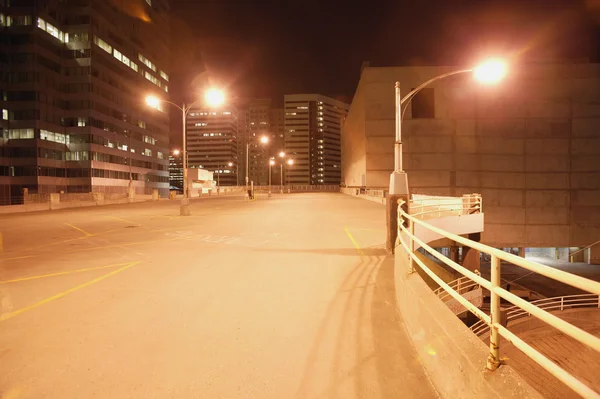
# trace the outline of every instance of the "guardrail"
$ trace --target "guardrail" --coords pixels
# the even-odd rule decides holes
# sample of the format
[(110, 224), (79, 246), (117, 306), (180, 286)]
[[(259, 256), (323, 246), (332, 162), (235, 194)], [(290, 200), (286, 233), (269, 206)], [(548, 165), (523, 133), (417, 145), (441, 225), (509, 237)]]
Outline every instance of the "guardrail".
[[(399, 201), (398, 214), (398, 235), (400, 243), (407, 253), (411, 272), (415, 272), (415, 263), (453, 298), (490, 327), (490, 351), (487, 361), (487, 369), (496, 370), (500, 364), (500, 335), (578, 394), (587, 398), (600, 398), (600, 395), (511, 332), (501, 324), (500, 299), (502, 298), (585, 345), (600, 353), (600, 339), (585, 331), (563, 320), (543, 309), (515, 295), (501, 287), (501, 260), (591, 293), (600, 296), (600, 283), (512, 255), (435, 227), (412, 215), (403, 210), (404, 201)], [(491, 279), (487, 280), (446, 257), (415, 236), (415, 224), (435, 233), (475, 250), (491, 255)], [(447, 265), (484, 288), (490, 291), (490, 316), (467, 300), (430, 270), (414, 253), (415, 243)]]
[(482, 213), (482, 198), (481, 194), (467, 194), (460, 197), (437, 197), (429, 196), (421, 198), (416, 198), (409, 201), (409, 214), (422, 220), (452, 216), (459, 216), (478, 213)]
[(574, 256), (581, 252), (585, 250), (593, 247), (598, 244), (600, 244), (600, 240), (599, 240), (585, 247), (579, 249), (573, 252), (569, 253), (569, 258), (571, 263), (573, 263), (574, 259)]
[[(530, 302), (532, 304), (547, 311), (563, 311), (568, 309), (583, 308), (600, 308), (600, 296), (592, 294), (579, 294), (574, 295), (546, 298)], [(515, 320), (531, 316), (531, 314), (517, 306), (513, 306), (506, 310), (506, 316), (507, 324)], [(481, 336), (489, 332), (489, 325), (480, 320), (469, 328), (478, 336)]]

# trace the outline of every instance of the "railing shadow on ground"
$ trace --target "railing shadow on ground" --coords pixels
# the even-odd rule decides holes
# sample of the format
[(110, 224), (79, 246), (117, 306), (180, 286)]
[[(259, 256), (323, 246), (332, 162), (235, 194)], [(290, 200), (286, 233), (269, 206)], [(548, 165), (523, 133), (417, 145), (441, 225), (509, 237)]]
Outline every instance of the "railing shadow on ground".
[[(416, 267), (420, 267), (427, 274), (455, 300), (480, 319), (490, 330), (490, 349), (487, 362), (488, 369), (493, 371), (501, 364), (500, 351), (500, 336), (504, 338), (570, 388), (584, 397), (600, 397), (593, 390), (514, 334), (501, 321), (500, 300), (504, 299), (527, 313), (531, 314), (570, 337), (595, 350), (600, 352), (600, 338), (594, 336), (553, 315), (544, 309), (526, 301), (503, 288), (501, 284), (501, 260), (505, 261), (552, 279), (568, 284), (596, 295), (600, 294), (600, 283), (545, 266), (470, 240), (434, 226), (424, 220), (455, 216), (459, 217), (482, 212), (480, 196), (476, 195), (461, 198), (460, 204), (457, 199), (423, 198), (411, 201), (408, 205), (409, 213), (404, 212), (402, 205), (398, 207), (398, 235), (400, 243), (408, 256), (410, 271), (414, 272)], [(415, 254), (416, 245), (422, 248), (477, 285), (489, 290), (491, 296), (490, 315), (485, 313), (431, 271)], [(419, 226), (420, 233), (427, 231), (432, 235), (446, 238), (491, 256), (492, 264), (490, 281), (485, 279), (446, 257), (432, 248), (415, 234), (415, 226)]]

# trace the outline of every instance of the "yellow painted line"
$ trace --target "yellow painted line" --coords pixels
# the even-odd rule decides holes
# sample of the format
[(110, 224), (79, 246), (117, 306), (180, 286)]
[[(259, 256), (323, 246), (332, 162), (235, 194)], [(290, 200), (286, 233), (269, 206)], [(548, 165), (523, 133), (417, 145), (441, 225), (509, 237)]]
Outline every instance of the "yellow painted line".
[(33, 276), (28, 277), (24, 277), (12, 280), (0, 281), (0, 284), (5, 284), (24, 281), (43, 278), (71, 274), (78, 273), (95, 270), (110, 268), (127, 265), (131, 262), (126, 262), (124, 263), (115, 264), (109, 265), (89, 268), (60, 272), (49, 274)]
[(127, 269), (131, 267), (140, 263), (141, 262), (130, 262), (125, 266), (118, 269), (110, 272), (104, 275), (60, 293), (42, 300), (36, 303), (21, 309), (17, 310), (13, 312), (0, 315), (0, 322), (7, 320), (25, 312), (31, 310), (55, 300), (62, 298), (69, 294), (81, 289), (89, 286)]
[(68, 223), (65, 223), (65, 225), (69, 226), (78, 231), (84, 234), (88, 237), (92, 236), (92, 234), (80, 228)]
[(117, 217), (113, 216), (108, 216), (106, 217), (115, 220), (124, 222), (129, 224), (133, 224), (139, 226), (141, 226), (141, 224), (136, 222), (132, 221)]
[(0, 258), (0, 261), (14, 260), (30, 258), (36, 257), (38, 255), (27, 255), (29, 256), (24, 256), (8, 258)]
[(347, 227), (344, 227), (344, 229), (346, 233), (354, 245), (360, 255), (363, 256), (364, 254), (360, 246), (356, 240), (350, 232)]

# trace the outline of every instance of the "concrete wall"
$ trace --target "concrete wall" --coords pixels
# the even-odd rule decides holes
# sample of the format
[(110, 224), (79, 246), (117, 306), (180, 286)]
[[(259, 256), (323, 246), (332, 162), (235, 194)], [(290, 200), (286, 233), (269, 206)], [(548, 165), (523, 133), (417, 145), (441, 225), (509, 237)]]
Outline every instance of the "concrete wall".
[[(486, 221), (482, 242), (493, 246), (534, 247), (554, 246), (561, 247), (589, 245), (600, 237), (600, 65), (596, 64), (515, 66), (505, 81), (495, 86), (485, 86), (473, 81), (470, 74), (458, 75), (432, 85), (435, 91), (435, 119), (412, 119), (410, 104), (403, 123), (404, 168), (407, 172), (411, 193), (458, 196), (467, 193), (482, 193)], [(344, 127), (343, 164), (343, 182), (348, 186), (358, 186), (363, 174), (366, 188), (387, 187), (393, 166), (394, 118), (394, 81), (400, 80), (402, 96), (429, 78), (457, 68), (437, 67), (400, 67), (396, 68), (365, 68)]]

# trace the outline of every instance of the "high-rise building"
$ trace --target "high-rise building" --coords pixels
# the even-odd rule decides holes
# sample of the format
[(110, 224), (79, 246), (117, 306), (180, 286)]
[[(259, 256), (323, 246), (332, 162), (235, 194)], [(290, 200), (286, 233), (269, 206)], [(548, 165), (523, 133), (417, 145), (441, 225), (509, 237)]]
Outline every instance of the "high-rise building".
[(178, 153), (169, 156), (169, 179), (170, 189), (173, 190), (183, 191), (183, 162), (182, 153), (180, 150)]
[(342, 122), (349, 110), (349, 105), (331, 98), (316, 94), (295, 94), (284, 96), (285, 124), (285, 149), (287, 156), (294, 160), (293, 166), (286, 168), (287, 172), (285, 178), (286, 184), (331, 185), (341, 183), (341, 128)]
[[(271, 128), (271, 99), (253, 99), (250, 103), (246, 112), (246, 121), (244, 142), (244, 163), (246, 155), (245, 150), (249, 148), (248, 161), (248, 172), (249, 180), (254, 182), (255, 185), (264, 185), (268, 184), (268, 167), (270, 148), (273, 144), (273, 140)], [(259, 142), (259, 138), (266, 135), (269, 139), (269, 143), (265, 146)], [(249, 142), (249, 147), (246, 146)]]
[[(250, 103), (244, 115), (244, 124), (243, 145), (240, 145), (240, 149), (243, 163), (245, 163), (245, 156), (246, 144), (250, 139), (249, 164), (249, 180), (258, 185), (264, 185), (268, 184), (269, 159), (284, 149), (284, 118), (283, 109), (273, 107), (273, 103), (271, 99), (253, 99)], [(259, 139), (263, 136), (268, 137), (269, 141), (267, 145), (259, 144)]]
[(237, 185), (239, 180), (238, 173), (238, 111), (233, 107), (220, 109), (200, 108), (192, 108), (188, 114), (186, 126), (186, 138), (188, 157), (188, 168), (203, 168), (214, 172), (214, 179), (224, 186), (230, 186)]
[(0, 107), (2, 114), (0, 125), (0, 203), (19, 203), (24, 188), (31, 193), (86, 192), (124, 193), (130, 185), (139, 193), (150, 193), (157, 188), (162, 196), (168, 194), (168, 114), (165, 108), (149, 109), (144, 102), (145, 93), (160, 93), (161, 98), (168, 99), (169, 37), (168, 0), (145, 0), (134, 10), (128, 10), (129, 3), (91, 0), (12, 0), (0, 2), (0, 93)]

